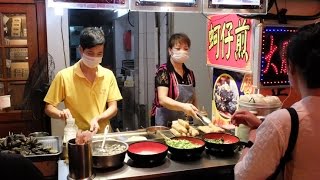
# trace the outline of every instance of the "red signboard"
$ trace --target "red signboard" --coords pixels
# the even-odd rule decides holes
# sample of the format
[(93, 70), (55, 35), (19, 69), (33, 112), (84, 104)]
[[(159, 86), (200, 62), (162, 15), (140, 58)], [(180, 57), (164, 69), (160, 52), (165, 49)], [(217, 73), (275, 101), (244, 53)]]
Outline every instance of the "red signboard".
[(207, 64), (218, 68), (237, 71), (246, 72), (251, 72), (252, 50), (251, 46), (252, 44), (252, 35), (253, 31), (252, 20), (246, 19), (241, 18), (234, 14), (228, 15), (210, 16), (207, 25)]

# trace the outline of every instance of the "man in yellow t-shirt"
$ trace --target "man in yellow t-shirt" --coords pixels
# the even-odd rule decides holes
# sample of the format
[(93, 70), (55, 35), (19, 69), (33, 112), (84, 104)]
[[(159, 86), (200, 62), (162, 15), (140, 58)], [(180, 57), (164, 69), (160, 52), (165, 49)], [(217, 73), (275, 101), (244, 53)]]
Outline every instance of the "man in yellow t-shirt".
[[(110, 124), (110, 119), (116, 115), (117, 111), (117, 101), (122, 99), (115, 77), (113, 72), (99, 65), (102, 60), (104, 49), (105, 40), (103, 31), (100, 28), (88, 27), (83, 30), (80, 35), (80, 53), (82, 57), (81, 60), (72, 66), (58, 72), (52, 83), (44, 100), (46, 103), (45, 112), (49, 117), (65, 120), (71, 115), (75, 118), (75, 121), (79, 129), (94, 131), (99, 133), (103, 132), (106, 125)], [(59, 110), (56, 106), (63, 101), (67, 109)]]

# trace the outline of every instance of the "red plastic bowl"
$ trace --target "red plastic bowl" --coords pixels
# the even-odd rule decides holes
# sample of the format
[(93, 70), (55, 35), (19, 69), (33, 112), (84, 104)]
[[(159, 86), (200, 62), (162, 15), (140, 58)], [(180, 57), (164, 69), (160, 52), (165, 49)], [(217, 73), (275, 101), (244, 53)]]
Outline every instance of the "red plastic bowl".
[(140, 141), (142, 142), (138, 142), (130, 144), (127, 152), (129, 157), (134, 161), (137, 162), (144, 163), (155, 163), (163, 161), (166, 156), (168, 151), (168, 147), (166, 145), (159, 142), (149, 141)]

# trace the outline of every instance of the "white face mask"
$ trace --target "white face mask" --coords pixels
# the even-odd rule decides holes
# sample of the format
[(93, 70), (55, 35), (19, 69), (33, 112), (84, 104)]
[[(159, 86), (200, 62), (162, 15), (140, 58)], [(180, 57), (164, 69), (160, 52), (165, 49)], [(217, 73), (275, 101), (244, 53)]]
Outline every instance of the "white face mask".
[(82, 57), (82, 61), (87, 67), (92, 68), (96, 68), (102, 61), (102, 57), (92, 57), (87, 55), (83, 53)]
[(172, 49), (172, 53), (171, 57), (173, 61), (177, 63), (181, 63), (181, 64), (186, 62), (189, 58), (189, 51), (181, 50)]

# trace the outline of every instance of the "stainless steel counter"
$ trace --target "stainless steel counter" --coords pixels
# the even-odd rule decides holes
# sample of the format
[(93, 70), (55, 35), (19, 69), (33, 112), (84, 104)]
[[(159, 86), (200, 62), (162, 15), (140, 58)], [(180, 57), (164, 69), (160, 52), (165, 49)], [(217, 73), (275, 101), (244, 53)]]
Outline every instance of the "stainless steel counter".
[[(204, 152), (201, 158), (197, 160), (191, 161), (178, 161), (170, 159), (170, 154), (166, 157), (165, 161), (157, 166), (153, 167), (143, 167), (140, 165), (136, 165), (127, 155), (123, 166), (117, 169), (109, 170), (95, 170), (95, 180), (116, 179), (167, 179), (198, 178), (210, 178), (225, 179), (233, 179), (233, 167), (238, 160), (240, 155), (238, 153), (231, 157), (216, 157), (208, 154)], [(58, 174), (59, 180), (65, 180), (69, 172), (68, 165), (63, 162), (65, 161), (61, 160), (58, 163)]]

